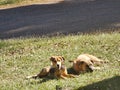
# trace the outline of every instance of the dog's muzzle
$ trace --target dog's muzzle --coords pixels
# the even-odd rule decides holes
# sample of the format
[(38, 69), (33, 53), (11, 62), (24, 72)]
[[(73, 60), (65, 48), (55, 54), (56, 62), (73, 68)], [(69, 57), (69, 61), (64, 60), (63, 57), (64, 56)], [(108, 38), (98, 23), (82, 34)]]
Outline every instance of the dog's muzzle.
[(57, 63), (57, 68), (60, 69), (60, 65), (58, 64)]
[(89, 66), (88, 64), (87, 69), (88, 72), (93, 72), (94, 68), (95, 67), (91, 65)]

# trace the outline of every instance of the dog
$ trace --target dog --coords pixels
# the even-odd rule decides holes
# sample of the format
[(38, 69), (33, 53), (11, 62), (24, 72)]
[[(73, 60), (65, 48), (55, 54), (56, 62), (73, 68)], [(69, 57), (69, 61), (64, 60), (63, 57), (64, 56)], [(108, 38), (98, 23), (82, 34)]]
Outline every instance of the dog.
[(51, 66), (45, 67), (40, 71), (41, 72), (36, 75), (26, 77), (28, 78), (26, 79), (32, 78), (36, 79), (37, 78), (42, 78), (47, 76), (52, 77), (59, 79), (62, 78), (62, 79), (66, 79), (68, 76), (68, 78), (75, 77), (74, 75), (70, 74), (68, 74), (67, 69), (64, 64), (65, 59), (63, 58), (65, 57), (59, 56), (53, 56), (50, 58), (51, 64)]
[(63, 58), (65, 57), (57, 56), (52, 56), (50, 59), (52, 63), (52, 67), (51, 70), (53, 74), (53, 76), (57, 77), (55, 78), (60, 78), (64, 79), (74, 77), (72, 78), (76, 77), (72, 74), (68, 74), (67, 69), (64, 64), (65, 59)]
[(95, 56), (88, 54), (82, 54), (78, 56), (77, 59), (76, 59), (72, 61), (69, 62), (73, 62), (73, 66), (72, 67), (76, 74), (78, 74), (86, 72), (93, 72), (95, 70), (99, 70), (100, 68), (101, 67), (96, 67), (93, 65), (99, 65), (107, 62), (109, 61), (104, 61), (100, 59)]

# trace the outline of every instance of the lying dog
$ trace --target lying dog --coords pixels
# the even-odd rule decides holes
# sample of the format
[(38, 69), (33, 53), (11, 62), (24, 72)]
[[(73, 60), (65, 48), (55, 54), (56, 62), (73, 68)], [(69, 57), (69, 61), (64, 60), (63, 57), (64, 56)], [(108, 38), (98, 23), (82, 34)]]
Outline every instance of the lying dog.
[(49, 59), (52, 61), (52, 67), (51, 72), (53, 69), (53, 72), (52, 72), (56, 78), (59, 78), (66, 79), (66, 77), (71, 78), (72, 77), (76, 77), (74, 75), (70, 74), (68, 74), (67, 69), (64, 65), (64, 61), (65, 59), (63, 57), (59, 56), (53, 56)]
[(58, 78), (66, 79), (66, 77), (71, 78), (72, 77), (76, 77), (74, 75), (70, 74), (68, 74), (67, 69), (64, 65), (64, 61), (65, 61), (64, 57), (60, 56), (53, 56), (50, 58), (51, 64), (51, 66), (50, 67), (46, 67), (41, 70), (39, 74), (32, 76), (28, 76), (27, 79), (32, 78), (36, 78), (34, 79), (39, 78), (41, 78), (47, 76), (49, 76), (54, 77), (60, 79)]
[(87, 71), (92, 72), (93, 70), (100, 69), (100, 67), (96, 67), (93, 65), (97, 64), (95, 65), (101, 65), (99, 64), (104, 63), (108, 61), (104, 61), (92, 55), (86, 54), (82, 54), (78, 56), (77, 59), (73, 60), (75, 61), (71, 61), (69, 62), (73, 62), (73, 67), (72, 67), (76, 73), (77, 74), (79, 74), (85, 72), (89, 72)]

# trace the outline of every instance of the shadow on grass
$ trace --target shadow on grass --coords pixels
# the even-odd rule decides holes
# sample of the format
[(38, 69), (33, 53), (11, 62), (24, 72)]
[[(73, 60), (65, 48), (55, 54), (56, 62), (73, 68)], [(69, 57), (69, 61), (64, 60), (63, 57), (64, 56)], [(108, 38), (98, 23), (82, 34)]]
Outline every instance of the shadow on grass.
[[(44, 83), (50, 81), (50, 80), (55, 80), (55, 79), (49, 77), (40, 78), (36, 79), (36, 81), (34, 82), (32, 81), (32, 82), (30, 82), (30, 84), (41, 84), (41, 83)], [(57, 79), (56, 79), (57, 80)]]
[(81, 87), (75, 90), (120, 90), (120, 76), (116, 76), (108, 79), (103, 80), (99, 82), (94, 83), (83, 87)]
[(52, 36), (62, 34), (66, 35), (71, 34), (86, 33), (93, 32), (96, 30), (101, 32), (105, 32), (106, 29), (109, 32), (113, 31), (116, 29), (120, 28), (120, 9), (119, 11), (120, 5), (120, 0), (91, 0), (86, 0), (86, 2), (80, 2), (78, 3), (79, 0), (76, 0), (77, 3), (62, 2), (55, 4), (45, 4), (41, 5), (37, 4), (34, 5), (24, 6), (13, 8), (0, 10), (0, 39), (15, 38), (19, 37), (39, 36)]
[(76, 73), (72, 67), (71, 67), (67, 69), (68, 73), (69, 74), (80, 75)]

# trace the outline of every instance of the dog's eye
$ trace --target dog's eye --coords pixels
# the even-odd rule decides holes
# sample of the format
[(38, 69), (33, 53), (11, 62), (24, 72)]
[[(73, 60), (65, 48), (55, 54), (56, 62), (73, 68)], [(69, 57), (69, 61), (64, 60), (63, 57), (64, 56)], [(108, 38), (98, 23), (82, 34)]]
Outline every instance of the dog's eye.
[(82, 62), (84, 61), (80, 62), (82, 64), (85, 62)]
[(58, 61), (54, 60), (52, 61), (55, 63)]
[(78, 64), (81, 65), (85, 63), (82, 61)]

